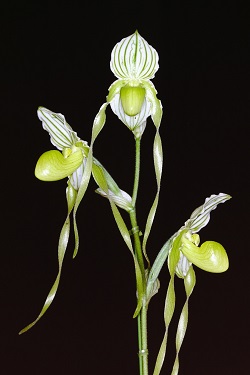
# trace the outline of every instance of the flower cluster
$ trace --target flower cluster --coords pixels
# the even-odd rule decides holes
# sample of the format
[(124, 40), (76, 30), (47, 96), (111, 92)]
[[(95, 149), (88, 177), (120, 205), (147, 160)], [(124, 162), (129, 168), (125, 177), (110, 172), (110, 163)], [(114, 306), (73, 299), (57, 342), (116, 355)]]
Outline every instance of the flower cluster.
[[(117, 79), (110, 85), (106, 100), (101, 106), (93, 121), (91, 139), (89, 143), (81, 139), (68, 123), (62, 113), (56, 113), (44, 107), (39, 107), (37, 113), (43, 127), (49, 134), (51, 143), (56, 149), (44, 152), (37, 161), (35, 169), (35, 176), (42, 181), (56, 181), (67, 178), (66, 196), (67, 202), (67, 214), (59, 236), (58, 249), (58, 272), (55, 280), (38, 317), (20, 332), (21, 334), (31, 328), (45, 313), (54, 299), (59, 285), (63, 262), (69, 239), (71, 220), (73, 220), (75, 243), (73, 257), (76, 256), (79, 246), (79, 238), (76, 220), (76, 212), (86, 192), (91, 176), (97, 184), (96, 192), (108, 200), (119, 231), (132, 255), (135, 269), (137, 305), (133, 317), (138, 317), (138, 334), (140, 375), (148, 374), (147, 363), (147, 309), (152, 296), (156, 294), (160, 286), (158, 276), (167, 260), (170, 278), (166, 296), (164, 312), (165, 332), (155, 365), (154, 375), (158, 375), (161, 370), (166, 351), (168, 330), (175, 308), (175, 288), (174, 283), (177, 276), (184, 281), (186, 300), (181, 313), (176, 335), (176, 355), (172, 375), (177, 375), (179, 367), (179, 353), (186, 331), (188, 319), (188, 302), (196, 282), (194, 266), (209, 272), (220, 273), (228, 270), (229, 262), (226, 251), (222, 245), (214, 241), (206, 241), (200, 245), (199, 231), (209, 223), (211, 210), (230, 199), (230, 195), (222, 193), (208, 197), (203, 204), (195, 210), (181, 228), (169, 238), (160, 250), (151, 266), (146, 247), (158, 205), (162, 174), (163, 154), (161, 139), (159, 130), (162, 118), (162, 105), (152, 80), (159, 68), (159, 57), (157, 51), (136, 31), (131, 35), (125, 38), (115, 45), (111, 54), (110, 68)], [(135, 167), (133, 191), (131, 195), (120, 188), (105, 167), (94, 156), (94, 144), (106, 122), (106, 110), (109, 105), (114, 113), (133, 134), (135, 142)], [(140, 141), (150, 116), (155, 128), (155, 135), (153, 143), (153, 160), (156, 182), (156, 193), (147, 218), (144, 230), (140, 230), (137, 224), (136, 207), (140, 168)], [(132, 229), (128, 229), (119, 209), (124, 210), (129, 216)]]

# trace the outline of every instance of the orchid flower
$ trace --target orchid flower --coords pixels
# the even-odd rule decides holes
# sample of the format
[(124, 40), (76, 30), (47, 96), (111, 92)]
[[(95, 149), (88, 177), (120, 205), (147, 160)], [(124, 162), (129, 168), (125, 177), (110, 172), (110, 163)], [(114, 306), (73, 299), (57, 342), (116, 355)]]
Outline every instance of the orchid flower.
[[(79, 239), (76, 221), (76, 211), (78, 206), (84, 195), (92, 172), (93, 176), (99, 187), (96, 191), (101, 195), (107, 197), (113, 203), (127, 211), (132, 210), (131, 197), (127, 193), (120, 189), (110, 175), (98, 160), (91, 156), (91, 161), (87, 162), (90, 154), (90, 148), (87, 142), (80, 139), (77, 134), (66, 121), (65, 117), (60, 113), (55, 113), (44, 107), (39, 107), (37, 113), (39, 118), (42, 122), (42, 127), (49, 133), (51, 143), (59, 150), (53, 150), (47, 151), (41, 155), (37, 162), (35, 169), (35, 176), (42, 181), (57, 181), (68, 177), (66, 192), (67, 203), (68, 207), (67, 217), (61, 230), (58, 246), (58, 258), (59, 270), (55, 281), (48, 295), (40, 314), (36, 320), (19, 332), (22, 333), (28, 330), (41, 318), (53, 301), (59, 285), (63, 262), (70, 234), (70, 215), (73, 210), (73, 218), (75, 238), (75, 247), (73, 257), (76, 256), (79, 246)], [(100, 129), (102, 125), (102, 117), (99, 121), (96, 117), (94, 125)]]
[(75, 212), (77, 207), (76, 205), (81, 199), (88, 184), (89, 178), (83, 178), (85, 172), (86, 160), (89, 148), (86, 142), (81, 140), (66, 121), (64, 116), (59, 113), (55, 113), (43, 107), (39, 107), (37, 113), (39, 118), (42, 122), (42, 126), (49, 133), (51, 142), (58, 150), (53, 150), (43, 153), (38, 160), (35, 169), (35, 176), (42, 181), (56, 181), (68, 177), (66, 192), (68, 210), (66, 219), (61, 230), (58, 245), (58, 273), (55, 281), (47, 297), (43, 307), (37, 318), (30, 324), (20, 331), (21, 334), (29, 329), (42, 317), (53, 301), (58, 288), (61, 274), (63, 261), (69, 239), (70, 229), (70, 215), (73, 210), (75, 239), (75, 245), (74, 256), (76, 255), (79, 244), (78, 232), (76, 223)]
[(157, 97), (157, 92), (154, 85), (151, 81), (159, 68), (159, 59), (157, 51), (136, 31), (134, 33), (118, 42), (113, 49), (111, 55), (110, 67), (117, 79), (110, 85), (106, 103), (100, 108), (100, 114), (104, 113), (108, 104), (110, 104), (112, 110), (118, 117), (133, 133), (136, 141), (137, 147), (145, 128), (148, 117), (150, 116), (155, 126), (156, 130), (153, 146), (153, 153), (157, 190), (153, 203), (149, 212), (146, 224), (142, 243), (143, 253), (149, 264), (149, 261), (146, 252), (146, 245), (154, 219), (159, 200), (160, 186), (162, 173), (163, 157), (161, 138), (159, 132), (162, 115), (162, 106), (161, 102)]
[(179, 247), (173, 246), (169, 253), (168, 262), (170, 273), (173, 271), (170, 265), (171, 259), (177, 255), (171, 255), (172, 251), (177, 253), (179, 259), (175, 271), (177, 275), (182, 278), (185, 278), (192, 263), (203, 270), (210, 272), (218, 273), (226, 271), (229, 265), (228, 258), (224, 249), (221, 245), (213, 241), (208, 241), (204, 243), (199, 247), (198, 247), (200, 240), (198, 233), (204, 226), (206, 226), (210, 219), (210, 212), (216, 208), (219, 203), (223, 203), (232, 197), (228, 195), (221, 193), (218, 195), (212, 195), (208, 198), (206, 198), (205, 203), (194, 211), (190, 217), (180, 229), (176, 238), (179, 238)]
[(147, 288), (148, 300), (153, 296), (152, 290), (154, 287), (161, 269), (168, 255), (168, 266), (170, 274), (170, 279), (165, 304), (164, 317), (166, 329), (164, 336), (158, 355), (153, 375), (158, 375), (161, 370), (165, 356), (168, 332), (168, 328), (174, 312), (175, 304), (174, 275), (184, 279), (184, 283), (186, 294), (186, 300), (181, 313), (176, 336), (176, 356), (173, 368), (172, 375), (177, 375), (179, 367), (179, 353), (186, 331), (188, 319), (188, 301), (196, 282), (195, 273), (192, 264), (208, 272), (220, 273), (226, 271), (229, 266), (228, 256), (223, 246), (217, 242), (211, 241), (206, 241), (199, 247), (200, 238), (197, 233), (209, 223), (211, 211), (215, 209), (219, 203), (223, 203), (232, 197), (227, 194), (221, 193), (217, 195), (212, 195), (205, 200), (204, 204), (196, 209), (185, 223), (164, 245), (158, 255), (149, 273)]
[(147, 119), (150, 115), (156, 127), (160, 124), (162, 113), (162, 108), (161, 103), (156, 96), (157, 92), (151, 80), (155, 75), (159, 67), (158, 61), (159, 59), (157, 51), (151, 46), (140, 35), (137, 30), (135, 33), (117, 43), (112, 52), (110, 66), (111, 70), (118, 79), (110, 86), (107, 100), (110, 104), (113, 111), (124, 124), (134, 133), (135, 137), (141, 137), (145, 128)]
[(38, 159), (35, 170), (35, 174), (38, 179), (45, 181), (54, 181), (62, 179), (69, 176), (69, 180), (75, 190), (79, 189), (81, 178), (82, 178), (84, 161), (87, 155), (88, 147), (87, 142), (81, 140), (66, 121), (64, 116), (59, 113), (55, 113), (43, 107), (39, 107), (37, 113), (39, 118), (42, 122), (43, 128), (49, 133), (51, 142), (58, 150), (62, 151), (62, 153), (56, 150), (48, 151), (46, 152)]

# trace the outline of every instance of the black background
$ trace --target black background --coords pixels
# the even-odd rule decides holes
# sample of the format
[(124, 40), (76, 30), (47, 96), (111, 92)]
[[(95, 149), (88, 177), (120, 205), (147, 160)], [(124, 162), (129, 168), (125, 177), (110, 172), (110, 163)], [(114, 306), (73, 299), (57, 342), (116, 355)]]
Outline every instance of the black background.
[[(159, 207), (148, 243), (148, 256), (153, 260), (164, 243), (189, 217), (192, 211), (204, 202), (206, 197), (221, 192), (230, 194), (233, 198), (213, 211), (209, 225), (200, 232), (201, 241), (214, 240), (222, 243), (228, 253), (231, 268), (224, 274), (208, 274), (196, 268), (197, 284), (191, 297), (189, 323), (180, 356), (180, 374), (226, 374), (247, 373), (249, 365), (249, 181), (249, 9), (240, 2), (194, 1), (114, 2), (46, 2), (22, 1), (2, 5), (0, 14), (1, 40), (1, 125), (2, 209), (0, 290), (1, 298), (1, 341), (0, 359), (1, 373), (5, 375), (19, 374), (36, 375), (52, 374), (73, 375), (102, 373), (126, 375), (138, 373), (136, 321), (132, 319), (135, 306), (135, 286), (133, 262), (115, 224), (107, 201), (94, 192), (96, 186), (92, 179), (78, 212), (80, 247), (78, 256), (72, 261), (73, 241), (71, 237), (65, 260), (58, 293), (50, 309), (33, 329), (19, 337), (18, 332), (38, 315), (57, 273), (57, 241), (66, 213), (65, 189), (67, 180), (48, 184), (37, 180), (34, 175), (35, 162), (43, 152), (53, 148), (35, 113), (40, 105), (64, 114), (69, 123), (83, 140), (90, 141), (93, 119), (104, 102), (110, 85), (115, 79), (109, 67), (110, 55), (115, 43), (137, 31), (159, 52), (160, 68), (153, 81), (163, 105), (163, 118), (160, 131), (163, 143), (164, 167)], [(95, 144), (95, 155), (105, 166), (123, 189), (132, 193), (134, 154), (133, 136), (108, 107), (106, 124)], [(156, 190), (152, 158), (154, 127), (150, 118), (142, 140), (142, 164), (137, 213), (142, 231)], [(160, 275), (161, 287), (149, 306), (149, 365), (151, 374), (164, 331), (163, 316), (164, 299), (169, 278), (166, 266)], [(174, 357), (174, 336), (179, 313), (185, 298), (181, 279), (176, 279), (177, 301), (176, 314), (169, 336), (170, 343), (163, 372), (170, 375)]]

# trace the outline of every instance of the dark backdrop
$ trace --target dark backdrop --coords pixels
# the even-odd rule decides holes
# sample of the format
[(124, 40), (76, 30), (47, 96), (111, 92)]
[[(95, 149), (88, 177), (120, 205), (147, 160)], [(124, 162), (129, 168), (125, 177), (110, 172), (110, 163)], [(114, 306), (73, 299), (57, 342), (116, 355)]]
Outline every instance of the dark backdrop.
[[(222, 243), (228, 252), (230, 267), (226, 273), (217, 275), (205, 273), (196, 268), (197, 284), (190, 301), (190, 316), (188, 328), (180, 356), (180, 374), (214, 375), (247, 373), (249, 360), (249, 206), (249, 36), (248, 7), (241, 6), (241, 2), (200, 1), (198, 5), (194, 1), (114, 2), (43, 2), (23, 1), (1, 5), (1, 55), (0, 62), (1, 88), (2, 168), (1, 181), (2, 203), (0, 292), (1, 296), (1, 372), (5, 375), (22, 374), (33, 375), (56, 374), (69, 375), (107, 373), (124, 375), (137, 373), (137, 334), (136, 321), (132, 319), (135, 306), (135, 284), (132, 258), (118, 232), (107, 201), (94, 193), (96, 186), (92, 179), (78, 213), (80, 248), (78, 256), (72, 261), (73, 241), (72, 237), (65, 258), (59, 291), (49, 311), (32, 330), (20, 336), (17, 332), (37, 316), (57, 273), (57, 240), (66, 212), (65, 192), (66, 180), (45, 184), (34, 177), (35, 162), (43, 152), (53, 148), (36, 115), (37, 107), (41, 105), (63, 114), (80, 137), (89, 141), (93, 121), (115, 78), (109, 68), (111, 50), (117, 42), (137, 30), (160, 54), (160, 68), (153, 81), (163, 105), (164, 112), (161, 127), (164, 155), (164, 169), (159, 207), (148, 244), (149, 257), (153, 260), (165, 241), (186, 221), (193, 210), (204, 202), (206, 197), (221, 192), (230, 194), (233, 198), (212, 212), (211, 223), (200, 232), (202, 241), (213, 240)], [(95, 155), (106, 167), (124, 190), (132, 192), (134, 145), (133, 136), (108, 108), (106, 125), (95, 144)], [(156, 190), (152, 160), (153, 124), (150, 118), (142, 141), (142, 171), (138, 202), (138, 219), (142, 230)], [(149, 310), (149, 332), (150, 374), (163, 334), (163, 305), (169, 276), (166, 266), (160, 275), (161, 289), (151, 302)], [(163, 373), (170, 373), (174, 357), (174, 336), (177, 320), (184, 298), (182, 281), (177, 280), (178, 295), (176, 316), (170, 334), (170, 345)]]

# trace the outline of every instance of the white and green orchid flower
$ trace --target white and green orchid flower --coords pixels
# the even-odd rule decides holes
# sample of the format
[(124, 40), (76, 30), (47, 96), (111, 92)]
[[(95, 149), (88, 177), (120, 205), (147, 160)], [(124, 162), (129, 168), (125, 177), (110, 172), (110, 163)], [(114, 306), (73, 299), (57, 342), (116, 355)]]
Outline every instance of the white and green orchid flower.
[(39, 107), (37, 113), (39, 118), (42, 122), (42, 126), (49, 133), (51, 142), (58, 150), (53, 150), (43, 153), (37, 162), (35, 169), (35, 176), (42, 181), (56, 181), (68, 177), (66, 192), (68, 210), (67, 215), (60, 234), (58, 245), (58, 273), (55, 281), (47, 297), (43, 307), (40, 313), (36, 319), (22, 330), (19, 333), (23, 333), (35, 325), (38, 320), (42, 317), (53, 301), (57, 291), (61, 274), (63, 261), (68, 243), (70, 232), (70, 215), (73, 210), (74, 229), (75, 235), (75, 245), (74, 256), (76, 255), (79, 245), (79, 240), (75, 214), (76, 214), (76, 209), (80, 202), (88, 185), (89, 177), (84, 178), (86, 162), (89, 148), (86, 142), (81, 140), (66, 121), (64, 116), (59, 113), (55, 113), (43, 107)]
[(110, 104), (113, 111), (118, 117), (134, 134), (136, 138), (142, 135), (146, 125), (147, 118), (151, 116), (156, 127), (159, 127), (162, 115), (162, 106), (160, 100), (156, 98), (157, 92), (151, 80), (153, 79), (159, 67), (158, 61), (159, 59), (157, 51), (151, 46), (140, 35), (137, 30), (135, 33), (121, 40), (112, 50), (110, 66), (111, 70), (118, 79), (109, 87), (109, 94), (106, 101)]
[(171, 375), (177, 375), (179, 367), (179, 353), (186, 331), (188, 320), (188, 302), (196, 282), (195, 272), (192, 265), (194, 265), (206, 271), (216, 273), (225, 272), (229, 266), (228, 256), (223, 246), (215, 241), (206, 241), (199, 247), (200, 238), (197, 233), (209, 223), (211, 211), (215, 209), (219, 203), (224, 203), (232, 197), (227, 194), (221, 193), (217, 195), (212, 195), (205, 200), (204, 204), (196, 209), (185, 223), (164, 245), (158, 255), (149, 273), (147, 288), (148, 299), (150, 299), (152, 294), (151, 290), (153, 289), (163, 265), (168, 256), (168, 266), (170, 274), (170, 279), (165, 302), (164, 317), (166, 329), (164, 336), (158, 355), (153, 375), (159, 375), (165, 357), (169, 324), (170, 324), (175, 308), (175, 296), (174, 279), (175, 275), (183, 279), (186, 293), (186, 300), (181, 313), (176, 336), (176, 357)]
[(146, 126), (147, 119), (150, 115), (156, 129), (153, 145), (153, 155), (157, 189), (155, 197), (147, 218), (142, 244), (143, 252), (149, 264), (148, 257), (146, 251), (146, 245), (151, 230), (159, 200), (163, 161), (163, 156), (161, 139), (159, 129), (162, 117), (162, 106), (161, 102), (157, 97), (157, 92), (154, 85), (151, 81), (159, 68), (159, 59), (157, 51), (136, 31), (133, 34), (123, 39), (114, 46), (111, 55), (110, 67), (117, 79), (109, 88), (109, 93), (107, 97), (107, 102), (99, 109), (102, 115), (109, 103), (112, 110), (118, 117), (133, 133), (136, 141), (140, 140)]
[[(177, 276), (184, 278), (187, 274), (192, 263), (203, 270), (210, 272), (218, 273), (226, 271), (229, 265), (227, 254), (222, 245), (213, 241), (208, 241), (199, 246), (200, 239), (197, 233), (204, 227), (206, 226), (210, 219), (210, 212), (216, 208), (219, 203), (223, 203), (232, 197), (223, 193), (216, 195), (212, 195), (206, 199), (204, 204), (196, 209), (185, 223), (185, 224), (178, 232), (176, 239), (179, 238), (179, 247), (174, 246), (174, 241), (172, 249), (170, 249), (168, 260), (170, 261), (172, 256), (172, 251), (177, 252), (179, 259), (176, 269)], [(168, 267), (170, 268), (170, 262)]]
[[(92, 135), (95, 139), (103, 127), (106, 121), (106, 110), (109, 104), (112, 110), (118, 117), (132, 132), (136, 141), (137, 148), (146, 126), (147, 119), (150, 115), (156, 129), (153, 145), (153, 153), (154, 165), (157, 189), (153, 203), (150, 209), (146, 223), (142, 244), (142, 249), (145, 257), (149, 263), (148, 257), (146, 253), (146, 245), (152, 226), (159, 200), (160, 187), (162, 174), (163, 158), (162, 144), (159, 129), (162, 117), (162, 106), (161, 102), (157, 97), (157, 92), (151, 80), (153, 79), (159, 67), (158, 63), (159, 59), (157, 51), (137, 32), (121, 40), (113, 49), (111, 55), (110, 67), (117, 79), (109, 88), (109, 92), (107, 96), (106, 101), (100, 108), (95, 120)], [(131, 210), (131, 204), (130, 199), (121, 191), (119, 195), (114, 196), (105, 185), (101, 186), (102, 177), (98, 183), (101, 188), (96, 191), (109, 199), (109, 201), (129, 211)], [(124, 239), (130, 250), (132, 249), (127, 230), (123, 231), (124, 223), (120, 226), (121, 218), (115, 220), (122, 233)], [(99, 129), (97, 134), (95, 128)], [(112, 208), (114, 214), (114, 207)]]
[[(96, 192), (109, 199), (114, 211), (116, 210), (116, 205), (127, 211), (132, 210), (131, 198), (127, 193), (121, 190), (100, 162), (92, 156), (92, 151), (93, 143), (104, 123), (104, 117), (99, 115), (95, 119), (92, 132), (91, 146), (89, 147), (86, 141), (81, 140), (66, 121), (65, 117), (60, 113), (55, 113), (44, 107), (39, 107), (37, 113), (44, 129), (49, 132), (51, 143), (59, 150), (53, 150), (43, 153), (38, 160), (35, 169), (35, 176), (42, 181), (57, 181), (68, 177), (66, 194), (68, 209), (67, 216), (60, 233), (58, 248), (58, 263), (59, 267), (56, 279), (47, 297), (43, 307), (38, 317), (21, 331), (20, 334), (30, 329), (42, 317), (53, 301), (58, 288), (61, 275), (63, 261), (68, 243), (70, 232), (70, 215), (73, 211), (73, 219), (75, 239), (75, 247), (73, 257), (76, 256), (79, 246), (79, 239), (76, 221), (76, 211), (84, 195), (88, 185), (89, 180), (92, 174), (99, 187)], [(123, 223), (117, 210), (115, 217), (121, 227)]]
[(81, 179), (83, 172), (83, 165), (88, 152), (88, 147), (87, 142), (81, 140), (66, 121), (64, 116), (59, 113), (55, 113), (43, 107), (39, 107), (37, 113), (39, 118), (42, 122), (43, 128), (49, 133), (51, 142), (56, 148), (62, 152), (55, 150), (48, 151), (41, 155), (37, 162), (35, 170), (35, 174), (38, 179), (45, 181), (56, 181), (68, 177), (73, 186), (77, 191), (79, 188)]

